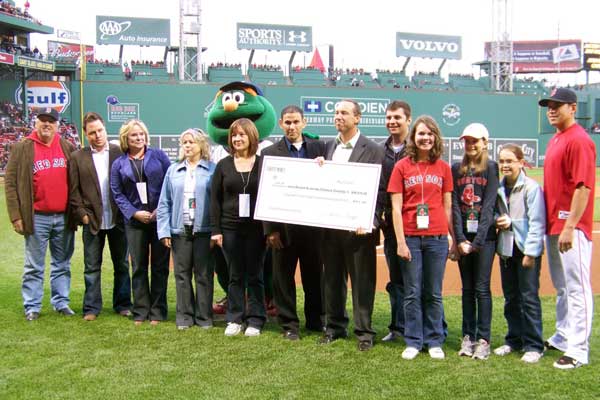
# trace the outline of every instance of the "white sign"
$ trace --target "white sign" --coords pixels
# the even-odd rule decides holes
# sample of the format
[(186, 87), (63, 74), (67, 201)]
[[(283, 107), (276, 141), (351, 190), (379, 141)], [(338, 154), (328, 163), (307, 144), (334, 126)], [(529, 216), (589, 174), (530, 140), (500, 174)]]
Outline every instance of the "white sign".
[(80, 34), (79, 32), (66, 30), (57, 29), (57, 37), (61, 39), (79, 41), (80, 39)]
[(254, 218), (260, 220), (354, 231), (360, 228), (371, 233), (378, 190), (381, 166), (377, 164), (351, 163), (340, 163), (327, 161), (321, 166), (314, 160), (280, 157), (264, 156)]

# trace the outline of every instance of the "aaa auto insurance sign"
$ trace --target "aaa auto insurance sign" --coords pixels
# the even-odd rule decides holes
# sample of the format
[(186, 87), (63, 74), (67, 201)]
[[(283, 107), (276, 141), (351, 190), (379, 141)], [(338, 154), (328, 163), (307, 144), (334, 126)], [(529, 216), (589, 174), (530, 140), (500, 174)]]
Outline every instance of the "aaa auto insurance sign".
[[(26, 99), (28, 107), (50, 107), (56, 109), (59, 113), (63, 113), (69, 105), (71, 100), (70, 92), (67, 87), (63, 82), (53, 81), (27, 81)], [(21, 83), (15, 92), (15, 100), (17, 104), (22, 104), (22, 95), (23, 87)]]
[(133, 45), (144, 46), (170, 46), (170, 19), (140, 18), (109, 16), (96, 16), (96, 44), (103, 44)]
[(243, 23), (238, 23), (236, 33), (237, 49), (255, 49), (293, 51), (303, 51), (308, 52), (312, 51), (312, 27), (306, 26), (296, 26), (274, 25)]
[(455, 59), (461, 59), (462, 55), (462, 40), (460, 36), (453, 36), (396, 32), (396, 56), (428, 58)]

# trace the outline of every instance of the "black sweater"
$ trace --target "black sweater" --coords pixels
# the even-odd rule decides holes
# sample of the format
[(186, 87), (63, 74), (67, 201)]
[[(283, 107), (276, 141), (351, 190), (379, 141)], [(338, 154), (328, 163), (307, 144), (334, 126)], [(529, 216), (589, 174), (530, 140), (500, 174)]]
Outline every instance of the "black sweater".
[[(459, 175), (460, 163), (456, 163), (452, 165), (452, 171), (454, 186), (452, 199), (453, 221), (455, 235), (457, 244), (467, 240), (471, 241), (474, 248), (480, 249), (486, 240), (496, 240), (496, 231), (494, 221), (494, 208), (496, 200), (499, 183), (499, 172), (498, 165), (495, 161), (489, 160), (486, 170), (481, 173), (470, 176)], [(471, 234), (467, 233), (465, 221), (466, 214), (471, 205), (467, 203), (467, 199), (473, 202), (472, 206), (476, 209), (479, 214), (479, 224), (477, 234)]]
[[(263, 230), (260, 222), (253, 219), (257, 196), (262, 160), (257, 154), (252, 170), (248, 176), (248, 172), (241, 173), (236, 170), (233, 157), (229, 156), (221, 160), (217, 165), (212, 179), (211, 200), (211, 231), (213, 235), (220, 234), (224, 231), (246, 231), (257, 229)], [(239, 194), (244, 193), (244, 180), (247, 184), (245, 193), (250, 195), (250, 217), (239, 217)]]

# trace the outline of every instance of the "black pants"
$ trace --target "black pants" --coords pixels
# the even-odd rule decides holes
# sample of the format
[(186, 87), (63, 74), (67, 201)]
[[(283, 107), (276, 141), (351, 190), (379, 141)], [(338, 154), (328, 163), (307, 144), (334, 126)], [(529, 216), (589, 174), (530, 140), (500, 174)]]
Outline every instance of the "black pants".
[(347, 294), (347, 279), (349, 274), (352, 284), (352, 296), (354, 327), (354, 332), (359, 340), (374, 340), (375, 332), (370, 324), (373, 310), (376, 280), (376, 255), (377, 233), (373, 233), (359, 236), (352, 232), (337, 230), (325, 230), (323, 244), (324, 275), (325, 291), (324, 289), (326, 316), (327, 322), (326, 333), (335, 337), (347, 335), (348, 317), (345, 309)]
[(273, 249), (273, 283), (274, 299), (278, 312), (278, 322), (284, 331), (290, 330), (297, 332), (299, 328), (299, 320), (296, 305), (296, 295), (295, 272), (298, 261), (300, 261), (300, 270), (303, 288), (305, 296), (304, 303), (304, 312), (307, 329), (321, 331), (323, 326), (324, 310), (322, 299), (321, 284), (323, 272), (323, 266), (320, 248), (322, 239), (322, 231), (316, 228), (293, 225), (289, 225), (287, 231), (289, 235), (283, 249)]
[(210, 233), (195, 233), (192, 238), (185, 235), (174, 235), (172, 239), (172, 245), (176, 291), (176, 326), (190, 326), (194, 325), (213, 326), (212, 300), (213, 296), (213, 281), (214, 265), (210, 248)]
[(84, 270), (85, 292), (83, 302), (83, 313), (98, 315), (102, 309), (101, 274), (104, 247), (107, 237), (114, 271), (112, 307), (117, 312), (131, 309), (131, 282), (130, 278), (126, 236), (124, 226), (117, 224), (112, 229), (99, 231), (96, 235), (92, 234), (87, 224), (83, 226), (82, 238), (84, 249)]
[[(264, 299), (263, 263), (265, 244), (261, 229), (252, 229), (244, 232), (236, 231), (223, 231), (223, 252), (227, 263), (229, 275), (228, 302), (226, 321), (241, 324), (245, 322), (248, 326), (261, 329), (266, 320), (266, 313)], [(246, 286), (247, 288), (247, 308), (245, 300)]]
[[(126, 224), (126, 234), (132, 265), (133, 314), (134, 320), (167, 320), (167, 293), (170, 250), (158, 240), (156, 223), (143, 224), (136, 221), (132, 221)], [(149, 261), (151, 261), (151, 283), (148, 279), (148, 273)]]

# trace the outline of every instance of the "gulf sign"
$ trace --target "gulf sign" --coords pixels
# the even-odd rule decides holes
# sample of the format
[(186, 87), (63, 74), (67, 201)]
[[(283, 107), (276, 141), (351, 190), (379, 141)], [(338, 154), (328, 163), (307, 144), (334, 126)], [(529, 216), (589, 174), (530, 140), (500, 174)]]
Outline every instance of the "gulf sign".
[[(63, 82), (53, 81), (29, 81), (26, 83), (27, 87), (26, 93), (27, 103), (28, 107), (50, 107), (62, 113), (67, 109), (70, 104), (71, 98), (70, 92), (67, 87)], [(15, 92), (15, 100), (17, 104), (22, 104), (22, 83)]]

